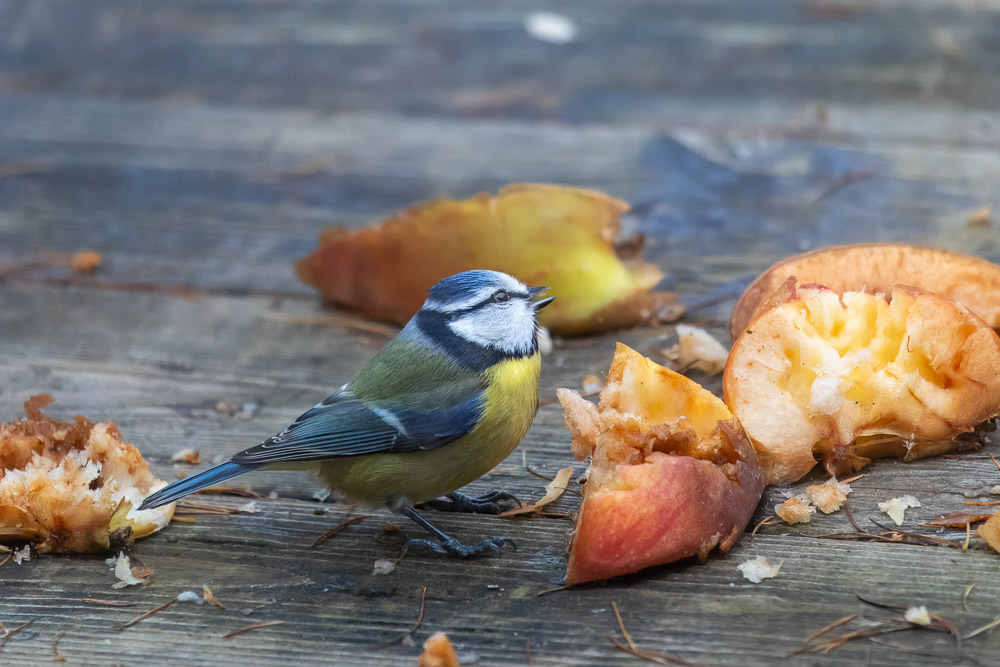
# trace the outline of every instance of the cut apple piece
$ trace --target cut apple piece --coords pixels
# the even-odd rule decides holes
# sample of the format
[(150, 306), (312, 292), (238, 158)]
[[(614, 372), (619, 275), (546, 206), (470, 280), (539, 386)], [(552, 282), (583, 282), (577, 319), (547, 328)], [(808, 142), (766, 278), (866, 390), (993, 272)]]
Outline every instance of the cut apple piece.
[(958, 303), (913, 287), (897, 286), (889, 301), (884, 295), (849, 291), (842, 296), (820, 285), (796, 286), (791, 278), (783, 290), (785, 300), (758, 317), (737, 340), (729, 356), (723, 382), (725, 399), (756, 448), (771, 484), (793, 482), (808, 473), (820, 457), (830, 474), (847, 474), (863, 466), (873, 457), (894, 455), (909, 460), (955, 450), (970, 443), (955, 439), (1000, 412), (1000, 337), (980, 318)]
[(1000, 265), (975, 257), (941, 249), (902, 244), (859, 244), (826, 248), (782, 260), (760, 275), (745, 291), (736, 305), (730, 320), (730, 338), (735, 341), (762, 310), (767, 299), (790, 277), (794, 276), (799, 284), (823, 284), (839, 294), (849, 291), (890, 292), (898, 284), (912, 285), (938, 294), (968, 307), (994, 329), (1000, 329)]
[(644, 323), (677, 319), (683, 312), (674, 294), (651, 291), (664, 276), (657, 266), (641, 261), (642, 237), (619, 240), (621, 214), (629, 208), (625, 202), (595, 191), (545, 184), (520, 184), (503, 187), (495, 197), (486, 192), (462, 201), (439, 199), (419, 203), (377, 225), (352, 231), (334, 227), (320, 235), (319, 248), (297, 263), (297, 274), (303, 281), (317, 288), (327, 300), (359, 310), (377, 318), (405, 324), (426, 299), (426, 290), (445, 277), (467, 269), (491, 269), (506, 272), (528, 284), (548, 286), (557, 299), (540, 314), (540, 323), (557, 335), (576, 335), (636, 326)]
[(764, 488), (764, 477), (753, 448), (723, 402), (692, 381), (657, 364), (619, 342), (598, 407), (570, 389), (558, 390), (577, 459), (592, 457), (570, 549), (566, 585), (609, 578), (693, 556), (704, 558), (716, 547), (725, 553), (736, 543), (757, 506)]

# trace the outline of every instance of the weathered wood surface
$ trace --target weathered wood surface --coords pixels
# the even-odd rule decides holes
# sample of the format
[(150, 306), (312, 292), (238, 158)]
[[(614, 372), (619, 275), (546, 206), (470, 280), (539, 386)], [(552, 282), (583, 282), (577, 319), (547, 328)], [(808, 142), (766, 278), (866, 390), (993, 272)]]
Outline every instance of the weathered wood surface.
[[(106, 259), (96, 275), (71, 277), (60, 269), (9, 273), (0, 285), (0, 416), (15, 417), (25, 396), (45, 391), (57, 398), (51, 414), (113, 418), (165, 479), (176, 476), (169, 455), (187, 445), (211, 461), (258, 441), (353, 375), (383, 341), (377, 334), (284, 322), (280, 316), (324, 314), (312, 292), (293, 278), (292, 263), (314, 246), (316, 233), (332, 222), (358, 226), (418, 199), (441, 195), (460, 197), (512, 181), (539, 180), (599, 187), (636, 205), (627, 223), (649, 235), (648, 256), (670, 273), (665, 284), (692, 302), (734, 291), (780, 256), (825, 243), (898, 239), (933, 243), (1000, 260), (998, 228), (968, 226), (967, 213), (987, 203), (999, 210), (1000, 9), (992, 3), (897, 0), (871, 3), (580, 1), (549, 4), (581, 25), (579, 43), (561, 47), (531, 40), (521, 26), (534, 3), (395, 2), (24, 2), (0, 6), (0, 263), (93, 247)], [(247, 479), (257, 491), (279, 493), (255, 514), (197, 518), (137, 543), (133, 554), (156, 570), (150, 587), (112, 591), (113, 577), (101, 558), (51, 557), (0, 567), (0, 620), (8, 629), (38, 619), (0, 649), (0, 663), (29, 664), (51, 660), (53, 635), (70, 664), (212, 664), (242, 660), (265, 664), (414, 664), (419, 647), (383, 643), (409, 628), (427, 586), (426, 614), (416, 642), (438, 629), (448, 632), (466, 661), (487, 665), (526, 664), (528, 641), (535, 665), (632, 665), (639, 661), (613, 649), (615, 601), (639, 645), (710, 665), (783, 662), (809, 632), (850, 613), (886, 617), (854, 595), (893, 605), (925, 604), (967, 631), (1000, 616), (999, 558), (974, 539), (970, 550), (825, 540), (818, 535), (851, 530), (842, 512), (802, 527), (766, 526), (727, 557), (660, 568), (607, 584), (536, 596), (561, 582), (569, 520), (440, 516), (441, 526), (459, 536), (509, 534), (521, 550), (468, 563), (410, 556), (389, 576), (372, 576), (372, 561), (398, 553), (380, 526), (399, 519), (379, 513), (312, 549), (314, 537), (353, 514), (336, 500), (319, 516), (315, 481), (276, 472)], [(988, 455), (1000, 438), (984, 451), (910, 464), (880, 462), (867, 469), (851, 498), (859, 522), (878, 517), (877, 501), (912, 492), (924, 505), (907, 513), (908, 527), (960, 508), (965, 496), (1000, 482)], [(671, 327), (562, 343), (544, 362), (542, 398), (606, 369), (616, 337), (644, 351), (671, 341)], [(959, 661), (948, 635), (917, 630), (891, 636), (904, 650), (859, 641), (825, 655), (786, 659), (792, 664), (951, 664)], [(528, 464), (550, 472), (571, 462), (558, 406), (544, 406), (523, 445)], [(544, 482), (523, 471), (520, 451), (474, 489), (506, 488), (526, 498), (540, 496)], [(112, 626), (206, 583), (228, 608), (179, 604), (123, 632)], [(785, 559), (780, 577), (755, 586), (742, 579), (735, 565), (758, 554)], [(1000, 637), (987, 633), (966, 641), (967, 662), (996, 663)], [(730, 301), (691, 315), (723, 340)], [(252, 421), (216, 413), (219, 400), (260, 405)], [(247, 624), (275, 620), (287, 623), (225, 640), (220, 636)], [(114, 609), (81, 603), (81, 596), (133, 601), (135, 608)], [(756, 519), (782, 499), (782, 489), (770, 489)], [(576, 498), (566, 494), (554, 510), (574, 512)], [(189, 287), (188, 297), (157, 291), (155, 286)], [(965, 612), (961, 594), (975, 583)]]

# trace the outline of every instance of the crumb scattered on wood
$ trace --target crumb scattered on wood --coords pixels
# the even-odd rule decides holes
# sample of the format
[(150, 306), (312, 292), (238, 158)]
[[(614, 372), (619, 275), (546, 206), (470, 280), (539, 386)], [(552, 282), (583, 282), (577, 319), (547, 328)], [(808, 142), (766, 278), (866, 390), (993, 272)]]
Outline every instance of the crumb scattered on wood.
[(184, 448), (174, 453), (171, 457), (171, 462), (176, 463), (187, 463), (195, 465), (199, 464), (201, 461), (200, 452), (194, 450), (190, 448)]
[(775, 506), (775, 514), (788, 524), (808, 523), (811, 519), (816, 510), (816, 508), (806, 501), (800, 494), (789, 498), (782, 503)]
[(459, 661), (452, 645), (446, 634), (442, 632), (436, 632), (427, 639), (423, 645), (423, 651), (418, 659), (418, 667), (459, 667)]
[(753, 583), (759, 583), (766, 579), (775, 578), (779, 573), (784, 559), (780, 559), (776, 562), (764, 556), (758, 556), (755, 558), (741, 563), (737, 566), (744, 578)]
[(230, 632), (220, 637), (223, 639), (227, 639), (241, 634), (259, 629), (280, 625), (286, 623), (286, 621), (270, 621), (260, 623), (252, 624)]
[(893, 498), (885, 502), (879, 502), (879, 507), (881, 511), (889, 516), (894, 521), (897, 526), (902, 525), (904, 518), (904, 513), (906, 509), (920, 507), (921, 505), (918, 499), (912, 495), (908, 494), (903, 496)]
[(985, 205), (969, 213), (967, 220), (968, 224), (975, 227), (988, 226), (991, 220), (992, 209), (991, 205)]
[(604, 383), (599, 376), (593, 374), (585, 376), (581, 384), (583, 394), (596, 394), (600, 392), (604, 385)]
[(334, 535), (338, 533), (348, 526), (359, 522), (371, 517), (367, 515), (352, 518), (345, 521), (326, 532), (316, 539), (312, 545), (312, 547), (316, 547), (324, 542)]
[(119, 580), (112, 585), (112, 589), (120, 589), (127, 586), (138, 585), (146, 585), (149, 581), (149, 577), (152, 573), (152, 569), (146, 568), (132, 567), (130, 558), (122, 552), (117, 557), (107, 559), (106, 563), (113, 566), (114, 575)]
[(684, 371), (693, 368), (711, 376), (723, 371), (729, 350), (704, 329), (679, 323), (676, 328), (678, 336), (678, 343), (669, 348), (652, 350), (655, 354), (669, 361), (673, 370)]
[(845, 482), (840, 482), (834, 477), (821, 484), (808, 486), (805, 493), (810, 502), (824, 514), (830, 514), (840, 509), (847, 497), (852, 491), (850, 484)]
[(918, 606), (911, 605), (906, 610), (904, 614), (904, 620), (910, 623), (924, 626), (929, 625), (933, 622), (926, 606), (922, 605)]
[(392, 573), (395, 569), (395, 561), (391, 559), (377, 559), (374, 563), (372, 573), (372, 575), (387, 575)]

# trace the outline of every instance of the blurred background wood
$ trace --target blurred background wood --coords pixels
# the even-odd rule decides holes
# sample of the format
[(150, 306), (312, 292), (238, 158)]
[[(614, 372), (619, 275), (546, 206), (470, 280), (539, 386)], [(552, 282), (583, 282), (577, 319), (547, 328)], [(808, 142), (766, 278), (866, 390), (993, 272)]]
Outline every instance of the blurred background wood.
[[(941, 245), (1000, 261), (999, 224), (969, 225), (969, 213), (987, 204), (1000, 211), (1000, 6), (989, 1), (883, 0), (875, 2), (579, 0), (546, 3), (579, 26), (577, 41), (561, 46), (532, 39), (523, 23), (537, 3), (391, 0), (376, 2), (9, 0), (0, 6), (0, 264), (18, 263), (51, 253), (95, 249), (105, 261), (94, 275), (71, 275), (64, 269), (14, 271), (0, 276), (0, 416), (11, 420), (31, 393), (52, 393), (51, 415), (114, 419), (165, 480), (191, 468), (169, 463), (175, 450), (194, 447), (207, 465), (270, 434), (354, 374), (385, 340), (374, 333), (296, 323), (329, 312), (293, 275), (293, 262), (314, 247), (317, 233), (330, 224), (363, 225), (421, 198), (469, 195), (516, 181), (547, 181), (599, 188), (634, 204), (625, 226), (648, 235), (647, 256), (669, 272), (665, 285), (692, 303), (735, 292), (781, 256), (826, 244), (871, 240), (902, 240)], [(101, 558), (51, 557), (0, 567), (0, 620), (8, 629), (38, 619), (0, 649), (0, 661), (14, 665), (48, 661), (55, 632), (69, 664), (414, 664), (423, 638), (443, 629), (469, 664), (527, 664), (529, 647), (535, 665), (627, 665), (638, 660), (613, 648), (615, 601), (638, 645), (709, 665), (747, 665), (784, 660), (810, 632), (851, 613), (886, 617), (854, 596), (896, 605), (923, 604), (968, 631), (1000, 616), (997, 554), (988, 551), (822, 540), (815, 536), (852, 530), (842, 512), (803, 527), (767, 526), (725, 558), (658, 568), (624, 580), (536, 597), (562, 580), (570, 520), (441, 516), (441, 526), (464, 538), (501, 533), (517, 540), (519, 552), (465, 563), (411, 555), (391, 575), (372, 576), (372, 562), (398, 553), (382, 523), (412, 527), (385, 513), (351, 526), (316, 549), (312, 540), (353, 513), (335, 498), (319, 506), (315, 481), (291, 474), (260, 474), (245, 481), (266, 495), (255, 514), (198, 517), (136, 544), (133, 554), (155, 570), (151, 586), (112, 591), (113, 576)], [(980, 452), (910, 464), (879, 462), (866, 470), (851, 499), (858, 521), (878, 520), (877, 502), (909, 492), (924, 504), (906, 513), (909, 527), (961, 508), (961, 500), (1000, 481), (989, 458), (994, 445)], [(544, 362), (542, 398), (606, 369), (617, 338), (645, 351), (672, 342), (672, 326), (562, 343)], [(960, 661), (947, 634), (914, 630), (892, 637), (907, 650), (858, 641), (826, 655), (790, 658), (792, 664), (948, 665)], [(572, 461), (558, 405), (544, 406), (522, 447), (532, 468), (551, 473)], [(474, 489), (506, 488), (525, 498), (540, 497), (544, 482), (524, 471), (520, 451)], [(177, 604), (123, 632), (112, 626), (206, 583), (228, 608)], [(744, 581), (735, 565), (759, 554), (785, 560), (779, 577), (757, 585)], [(689, 316), (724, 341), (731, 299)], [(965, 642), (970, 662), (995, 663), (1000, 638), (987, 632)], [(426, 611), (414, 645), (386, 644), (415, 621), (426, 585)], [(82, 603), (82, 597), (133, 601), (134, 608), (116, 609)], [(228, 639), (221, 636), (253, 622), (286, 623)], [(771, 489), (756, 518), (767, 516), (784, 491)], [(215, 410), (219, 401), (246, 408), (246, 420)], [(552, 511), (574, 513), (578, 498), (566, 494)], [(719, 379), (693, 376), (718, 391)], [(965, 611), (961, 594), (975, 583)]]

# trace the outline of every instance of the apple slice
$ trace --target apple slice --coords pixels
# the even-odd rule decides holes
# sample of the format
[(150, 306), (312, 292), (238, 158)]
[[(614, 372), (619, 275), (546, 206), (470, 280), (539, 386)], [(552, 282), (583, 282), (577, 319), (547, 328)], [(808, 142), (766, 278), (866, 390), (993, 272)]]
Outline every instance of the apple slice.
[(696, 555), (703, 560), (716, 546), (725, 553), (736, 543), (755, 510), (764, 488), (764, 476), (753, 448), (723, 402), (691, 380), (657, 364), (619, 342), (598, 407), (570, 389), (557, 390), (577, 460), (592, 457), (570, 549), (566, 585), (609, 578)]
[(771, 483), (792, 482), (804, 476), (820, 457), (830, 474), (845, 475), (863, 466), (873, 457), (894, 455), (909, 460), (951, 451), (975, 444), (955, 438), (1000, 413), (1000, 338), (983, 320), (958, 303), (914, 287), (897, 286), (888, 300), (882, 293), (846, 292), (842, 296), (820, 285), (796, 286), (793, 278), (779, 292), (784, 298), (749, 324), (730, 352), (723, 381), (725, 399), (755, 446)]
[(975, 257), (941, 249), (902, 244), (861, 244), (826, 248), (784, 259), (771, 267), (757, 278), (746, 290), (737, 303), (730, 320), (730, 337), (734, 342), (764, 305), (766, 300), (790, 277), (794, 276), (799, 284), (823, 284), (839, 294), (849, 291), (890, 292), (896, 284), (917, 286), (963, 304), (985, 320), (993, 329), (1000, 329), (1000, 265)]

